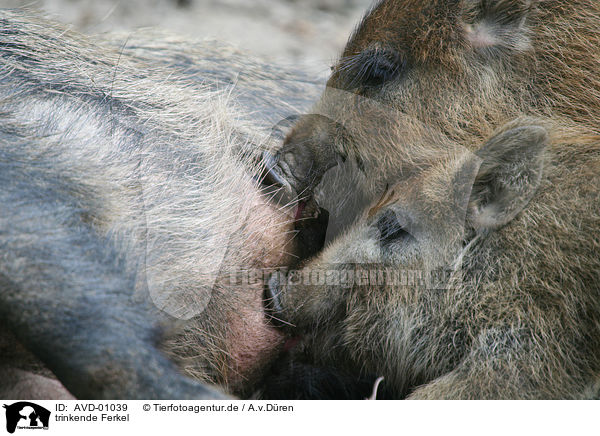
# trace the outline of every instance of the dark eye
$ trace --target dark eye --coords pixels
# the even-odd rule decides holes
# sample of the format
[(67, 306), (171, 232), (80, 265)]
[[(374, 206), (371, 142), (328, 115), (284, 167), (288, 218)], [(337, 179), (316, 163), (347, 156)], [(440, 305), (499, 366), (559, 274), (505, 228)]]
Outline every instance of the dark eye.
[(343, 60), (340, 65), (340, 71), (345, 78), (346, 83), (352, 88), (360, 86), (371, 87), (378, 87), (398, 77), (406, 68), (406, 63), (396, 51), (378, 48), (367, 50)]
[(380, 233), (380, 241), (382, 245), (387, 245), (409, 236), (409, 234), (402, 226), (399, 222), (395, 213), (388, 209), (377, 221), (377, 226)]

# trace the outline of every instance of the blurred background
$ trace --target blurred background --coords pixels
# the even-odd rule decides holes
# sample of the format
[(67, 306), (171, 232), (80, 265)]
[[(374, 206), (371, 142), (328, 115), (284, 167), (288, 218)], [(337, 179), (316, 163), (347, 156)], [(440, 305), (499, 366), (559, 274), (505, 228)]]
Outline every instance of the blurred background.
[(372, 0), (0, 0), (1, 7), (26, 7), (44, 10), (55, 19), (72, 25), (77, 29), (87, 34), (115, 31), (126, 32), (142, 27), (154, 27), (195, 39), (211, 38), (230, 42), (244, 51), (255, 53), (279, 63), (300, 67), (323, 78), (328, 75), (330, 65), (339, 54), (351, 32)]

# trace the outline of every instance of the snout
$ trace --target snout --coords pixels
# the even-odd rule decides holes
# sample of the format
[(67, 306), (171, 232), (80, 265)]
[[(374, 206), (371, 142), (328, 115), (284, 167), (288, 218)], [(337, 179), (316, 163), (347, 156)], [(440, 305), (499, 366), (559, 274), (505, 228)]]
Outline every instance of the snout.
[(281, 165), (279, 159), (268, 152), (264, 152), (263, 156), (265, 171), (263, 178), (263, 185), (272, 188), (273, 198), (277, 197), (277, 201), (281, 204), (290, 205), (295, 204), (296, 209), (294, 218), (296, 235), (295, 239), (297, 259), (298, 263), (317, 254), (324, 247), (329, 221), (329, 215), (328, 211), (320, 207), (314, 198), (312, 191), (305, 191), (303, 196), (298, 196), (290, 181), (289, 174), (281, 168), (290, 168), (286, 165)]
[(320, 180), (322, 175), (318, 171), (319, 164), (309, 147), (301, 146), (296, 147), (295, 144), (288, 144), (281, 151), (275, 154), (265, 151), (262, 156), (264, 164), (264, 168), (263, 183), (269, 185), (282, 189), (288, 198), (293, 199), (301, 199), (309, 197)]
[(291, 325), (285, 321), (285, 316), (281, 302), (280, 297), (287, 279), (285, 275), (282, 271), (277, 271), (272, 274), (264, 289), (264, 301), (265, 311), (272, 325), (281, 328)]
[(283, 171), (279, 165), (280, 157), (272, 154), (268, 151), (263, 151), (262, 157), (264, 168), (264, 173), (262, 179), (263, 185), (276, 187), (277, 188), (281, 188), (290, 199), (296, 197), (295, 190), (289, 180), (293, 180), (293, 177)]
[(336, 148), (335, 144), (341, 128), (336, 123), (321, 115), (306, 115), (301, 117), (295, 126), (285, 139), (281, 149), (274, 155), (267, 152), (263, 155), (265, 167), (265, 181), (281, 187), (291, 196), (298, 198), (308, 197), (315, 190), (322, 179), (326, 171), (332, 168), (345, 159), (345, 155)]

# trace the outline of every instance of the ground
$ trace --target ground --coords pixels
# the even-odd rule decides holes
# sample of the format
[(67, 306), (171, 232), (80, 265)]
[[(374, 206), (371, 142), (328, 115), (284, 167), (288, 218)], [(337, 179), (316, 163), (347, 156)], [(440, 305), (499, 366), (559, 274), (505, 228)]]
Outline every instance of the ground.
[(44, 10), (57, 20), (67, 23), (88, 34), (112, 31), (132, 31), (141, 27), (154, 27), (195, 39), (211, 38), (230, 42), (246, 51), (264, 56), (276, 62), (304, 69), (323, 78), (328, 75), (330, 66), (343, 47), (351, 31), (372, 0), (32, 0), (2, 0), (2, 7), (16, 7), (25, 6)]

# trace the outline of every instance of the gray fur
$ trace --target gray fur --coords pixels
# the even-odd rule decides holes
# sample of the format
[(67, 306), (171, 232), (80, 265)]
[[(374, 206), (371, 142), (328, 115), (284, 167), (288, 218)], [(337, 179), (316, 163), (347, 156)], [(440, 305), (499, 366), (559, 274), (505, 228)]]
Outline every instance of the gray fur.
[(182, 375), (180, 370), (202, 381), (221, 384), (222, 388), (241, 393), (257, 380), (246, 374), (232, 381), (237, 370), (231, 359), (232, 323), (244, 327), (242, 310), (256, 310), (256, 291), (222, 282), (230, 269), (265, 268), (289, 258), (289, 211), (272, 206), (254, 181), (262, 171), (257, 156), (273, 145), (272, 124), (306, 108), (316, 87), (305, 78), (247, 58), (228, 47), (211, 42), (188, 43), (172, 37), (150, 33), (99, 37), (95, 41), (27, 11), (1, 10), (0, 15), (0, 205), (0, 318), (2, 326), (54, 373), (72, 394), (79, 398), (217, 398), (223, 395)]

